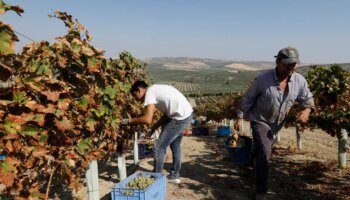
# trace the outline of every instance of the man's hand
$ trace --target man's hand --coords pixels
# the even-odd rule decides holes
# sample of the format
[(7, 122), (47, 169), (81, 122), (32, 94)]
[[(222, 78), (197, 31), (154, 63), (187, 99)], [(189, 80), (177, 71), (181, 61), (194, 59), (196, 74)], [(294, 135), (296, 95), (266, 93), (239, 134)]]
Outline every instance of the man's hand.
[(130, 119), (122, 119), (122, 120), (121, 124), (124, 125), (126, 125), (130, 123)]
[(154, 129), (150, 128), (151, 129), (148, 129), (143, 133), (140, 135), (140, 139), (147, 139), (145, 140), (150, 139), (151, 139), (152, 136), (154, 132)]
[(302, 122), (300, 123), (306, 124), (307, 120), (308, 121), (310, 113), (311, 113), (311, 109), (310, 108), (306, 108), (298, 114), (296, 120), (298, 122)]
[(242, 120), (244, 119), (240, 118), (237, 118), (236, 122), (235, 120), (234, 128), (235, 130), (240, 131), (242, 127)]
[(151, 137), (153, 134), (155, 130), (152, 128), (148, 129), (147, 130), (145, 136), (145, 138), (151, 138)]

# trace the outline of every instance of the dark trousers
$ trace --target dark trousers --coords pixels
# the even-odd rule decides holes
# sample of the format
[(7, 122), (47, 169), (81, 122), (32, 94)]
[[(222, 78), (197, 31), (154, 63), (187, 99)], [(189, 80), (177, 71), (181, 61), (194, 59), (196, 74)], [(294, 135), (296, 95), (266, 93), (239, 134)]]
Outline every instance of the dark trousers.
[(273, 145), (275, 140), (274, 141), (273, 135), (270, 129), (266, 125), (254, 122), (251, 122), (253, 137), (253, 154), (255, 165), (255, 171), (256, 175), (255, 180), (255, 189), (257, 194), (262, 194), (267, 193), (268, 189), (269, 164), (270, 159)]

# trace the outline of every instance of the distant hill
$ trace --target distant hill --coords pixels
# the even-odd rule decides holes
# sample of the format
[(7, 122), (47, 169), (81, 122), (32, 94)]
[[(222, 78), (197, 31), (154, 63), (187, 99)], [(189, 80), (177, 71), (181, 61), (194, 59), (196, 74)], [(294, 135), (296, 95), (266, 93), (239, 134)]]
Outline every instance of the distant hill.
[[(188, 96), (194, 95), (203, 96), (215, 95), (245, 89), (250, 85), (253, 78), (267, 70), (275, 67), (275, 62), (243, 61), (231, 61), (214, 59), (202, 58), (172, 57), (158, 57), (141, 60), (142, 62), (147, 63), (151, 78), (153, 83), (172, 85)], [(297, 69), (298, 72), (305, 75), (309, 69), (310, 65), (317, 65), (315, 64), (302, 64)], [(350, 63), (339, 64), (345, 69), (350, 70)]]
[(200, 58), (176, 57), (158, 57), (156, 58), (152, 58), (141, 60), (143, 62), (148, 64), (148, 67), (153, 83), (173, 85), (186, 95), (209, 95), (227, 93), (237, 90), (241, 90), (247, 87), (253, 78), (263, 70), (274, 68), (274, 62), (243, 62), (223, 60), (216, 59)]
[[(181, 70), (187, 71), (208, 70), (217, 70), (230, 71), (234, 70), (243, 71), (253, 71), (270, 69), (275, 67), (275, 62), (259, 61), (235, 61), (215, 59), (205, 58), (176, 57), (156, 57), (152, 58), (147, 58), (140, 61), (147, 63), (150, 68), (160, 69)], [(339, 63), (345, 69), (350, 70), (350, 63)], [(319, 65), (317, 64), (303, 64), (299, 67), (305, 69), (312, 65)], [(326, 63), (321, 65), (327, 65)]]
[(232, 61), (215, 59), (203, 58), (199, 58), (177, 57), (156, 57), (154, 58), (150, 58), (142, 60), (144, 62), (148, 64), (152, 68), (168, 69), (175, 70), (195, 71), (200, 70), (219, 70), (230, 71), (234, 70), (247, 71), (254, 71), (268, 69), (275, 67), (273, 62), (246, 61)]

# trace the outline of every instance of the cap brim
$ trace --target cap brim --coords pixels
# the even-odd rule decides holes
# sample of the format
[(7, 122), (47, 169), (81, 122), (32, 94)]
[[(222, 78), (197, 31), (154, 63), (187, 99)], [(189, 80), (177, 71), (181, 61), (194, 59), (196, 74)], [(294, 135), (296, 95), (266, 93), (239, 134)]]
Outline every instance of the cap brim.
[(300, 64), (300, 62), (299, 58), (285, 58), (287, 59), (283, 59), (281, 60), (283, 64), (289, 65), (290, 64), (295, 63)]

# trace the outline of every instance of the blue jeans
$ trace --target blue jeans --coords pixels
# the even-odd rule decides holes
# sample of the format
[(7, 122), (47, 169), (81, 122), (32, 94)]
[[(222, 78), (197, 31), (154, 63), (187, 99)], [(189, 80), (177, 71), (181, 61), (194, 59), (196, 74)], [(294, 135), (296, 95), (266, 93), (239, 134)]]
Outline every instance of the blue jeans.
[(170, 119), (170, 120), (163, 124), (162, 131), (157, 141), (154, 146), (154, 172), (162, 172), (164, 165), (164, 161), (166, 152), (166, 148), (170, 145), (172, 151), (173, 157), (173, 167), (171, 173), (172, 178), (178, 178), (180, 174), (181, 164), (181, 150), (180, 146), (183, 135), (184, 130), (189, 126), (192, 120), (192, 113), (187, 119), (181, 120)]

